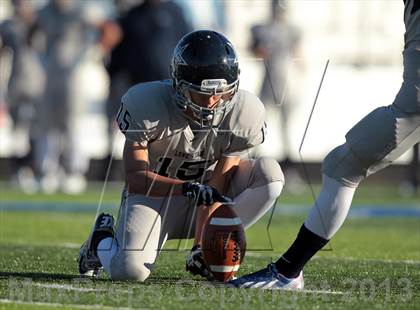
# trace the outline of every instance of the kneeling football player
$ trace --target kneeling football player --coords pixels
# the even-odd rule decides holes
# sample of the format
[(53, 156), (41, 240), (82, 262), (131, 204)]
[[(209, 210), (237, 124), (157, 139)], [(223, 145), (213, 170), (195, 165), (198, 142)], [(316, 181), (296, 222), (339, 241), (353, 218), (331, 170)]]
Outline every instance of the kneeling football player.
[(81, 248), (78, 261), (80, 274), (96, 276), (102, 268), (115, 280), (146, 280), (166, 240), (175, 239), (194, 238), (194, 245), (187, 259), (186, 267), (191, 273), (210, 278), (211, 274), (204, 265), (200, 246), (202, 229), (211, 212), (224, 203), (231, 204), (246, 228), (253, 224), (271, 208), (283, 189), (284, 179), (280, 166), (274, 159), (267, 158), (247, 159), (248, 150), (264, 141), (265, 127), (265, 111), (263, 105), (255, 95), (239, 89), (239, 71), (237, 55), (231, 43), (222, 35), (212, 31), (195, 31), (183, 37), (175, 48), (171, 65), (172, 79), (139, 84), (131, 88), (123, 97), (117, 121), (126, 138), (123, 155), (126, 182), (115, 230), (113, 216), (106, 214), (100, 214), (87, 242)]

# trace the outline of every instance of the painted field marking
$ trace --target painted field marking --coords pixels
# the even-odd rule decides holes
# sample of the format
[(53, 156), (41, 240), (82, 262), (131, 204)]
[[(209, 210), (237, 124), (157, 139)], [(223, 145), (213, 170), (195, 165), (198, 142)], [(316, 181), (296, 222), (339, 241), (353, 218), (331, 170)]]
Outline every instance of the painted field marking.
[(313, 293), (318, 294), (335, 295), (344, 295), (345, 293), (341, 291), (337, 291), (323, 290), (316, 290), (305, 289), (301, 290), (296, 290), (296, 292), (308, 293), (313, 294)]
[(334, 260), (357, 261), (362, 261), (377, 263), (383, 263), (390, 264), (394, 263), (412, 265), (420, 265), (420, 261), (414, 260), (402, 260), (382, 259), (378, 259), (372, 258), (368, 259), (352, 257), (321, 257), (317, 256), (312, 259), (317, 259), (317, 260), (321, 259)]
[(108, 290), (103, 289), (85, 288), (79, 287), (75, 287), (71, 285), (63, 284), (49, 284), (37, 283), (33, 283), (33, 285), (38, 287), (45, 288), (57, 289), (74, 291), (87, 292), (103, 292)]
[[(415, 204), (414, 202), (403, 206), (394, 204), (384, 206), (380, 204), (364, 204), (354, 205), (349, 212), (348, 218), (393, 218), (397, 217), (402, 218), (420, 218), (420, 204)], [(11, 201), (2, 201), (0, 208), (1, 211), (28, 211), (37, 212), (41, 211), (64, 212), (93, 213), (97, 211), (98, 205), (93, 203), (84, 203), (76, 202), (72, 203), (60, 202), (41, 202)], [(305, 204), (279, 204), (275, 210), (275, 214), (288, 215), (299, 215), (306, 214), (311, 210), (311, 205)], [(111, 212), (118, 209), (118, 205), (107, 203), (100, 204), (100, 209), (103, 211)]]
[(35, 305), (45, 307), (68, 307), (80, 309), (106, 309), (104, 310), (111, 309), (131, 309), (127, 307), (114, 307), (102, 305), (98, 305), (92, 304), (91, 305), (85, 304), (61, 304), (57, 303), (39, 302), (33, 302), (16, 300), (4, 299), (0, 299), (0, 303), (7, 304), (12, 304), (31, 305)]
[[(403, 260), (381, 259), (370, 258), (366, 259), (364, 258), (348, 257), (324, 257), (316, 256), (311, 259), (314, 260), (324, 260), (322, 259), (331, 260), (337, 260), (358, 261), (374, 262), (381, 263), (385, 263), (390, 264), (394, 263), (412, 265), (420, 265), (420, 261), (414, 260)], [(246, 256), (255, 257), (265, 257), (269, 259), (273, 257), (272, 256), (265, 253), (255, 252), (246, 252)], [(277, 256), (278, 253), (273, 256)]]
[[(35, 286), (44, 288), (61, 289), (74, 291), (91, 292), (96, 292), (107, 291), (104, 289), (82, 288), (80, 288), (74, 287), (70, 285), (50, 284), (34, 283)], [(318, 290), (304, 289), (302, 290), (296, 290), (296, 292), (305, 293), (327, 294), (336, 295), (342, 295), (345, 293), (340, 291), (322, 290)], [(63, 306), (68, 306), (65, 304), (63, 304)], [(15, 301), (11, 300), (9, 301), (13, 302)], [(2, 301), (1, 298), (0, 301)], [(112, 306), (111, 309), (113, 309)]]
[(64, 243), (62, 244), (52, 244), (55, 246), (61, 246), (65, 248), (76, 249), (76, 248), (80, 248), (81, 246), (81, 244), (71, 243)]

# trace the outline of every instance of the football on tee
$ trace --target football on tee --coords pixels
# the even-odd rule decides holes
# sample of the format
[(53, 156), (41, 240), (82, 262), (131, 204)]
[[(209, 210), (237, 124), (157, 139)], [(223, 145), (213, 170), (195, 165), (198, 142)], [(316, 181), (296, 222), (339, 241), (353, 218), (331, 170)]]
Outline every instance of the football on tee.
[(215, 280), (226, 282), (232, 279), (238, 270), (245, 254), (246, 246), (246, 239), (244, 229), (241, 220), (236, 213), (230, 206), (222, 205), (212, 213), (209, 219), (203, 229), (202, 249), (205, 263), (214, 276)]

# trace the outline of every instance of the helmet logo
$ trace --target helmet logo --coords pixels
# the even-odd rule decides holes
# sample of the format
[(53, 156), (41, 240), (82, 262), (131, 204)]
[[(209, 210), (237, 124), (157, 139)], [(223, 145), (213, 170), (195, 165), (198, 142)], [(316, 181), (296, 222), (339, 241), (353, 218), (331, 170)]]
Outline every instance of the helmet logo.
[(206, 79), (201, 81), (201, 90), (204, 91), (215, 91), (218, 89), (222, 89), (227, 86), (227, 81), (224, 79)]
[(177, 46), (175, 51), (174, 54), (174, 62), (179, 64), (186, 65), (187, 65), (187, 62), (183, 59), (182, 55), (185, 50), (189, 45), (190, 44), (186, 44), (182, 46)]

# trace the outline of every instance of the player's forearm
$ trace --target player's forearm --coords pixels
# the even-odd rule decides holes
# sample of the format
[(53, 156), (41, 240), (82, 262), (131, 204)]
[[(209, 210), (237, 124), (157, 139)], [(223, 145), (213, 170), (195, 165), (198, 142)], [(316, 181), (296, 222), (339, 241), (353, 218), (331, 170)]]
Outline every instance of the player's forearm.
[(128, 185), (128, 189), (130, 193), (160, 197), (164, 196), (168, 196), (172, 190), (172, 195), (182, 195), (182, 184), (185, 182), (180, 180), (162, 176), (150, 171), (138, 171), (136, 172), (130, 172), (126, 174), (126, 181)]

